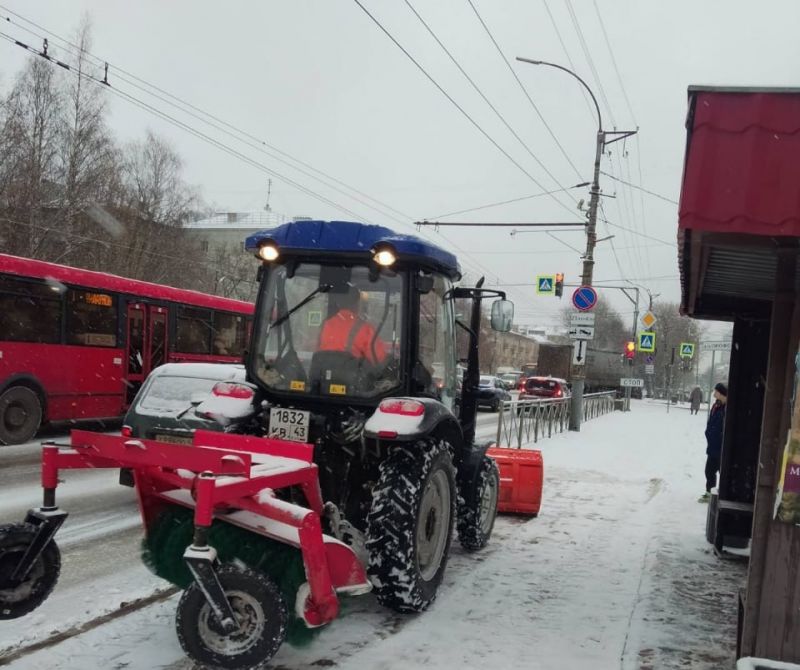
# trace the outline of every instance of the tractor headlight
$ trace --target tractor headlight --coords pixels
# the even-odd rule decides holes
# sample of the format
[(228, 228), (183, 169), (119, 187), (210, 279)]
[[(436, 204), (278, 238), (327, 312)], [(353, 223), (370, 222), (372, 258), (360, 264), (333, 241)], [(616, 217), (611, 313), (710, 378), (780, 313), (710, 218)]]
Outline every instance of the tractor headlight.
[(275, 261), (279, 256), (279, 251), (277, 246), (272, 242), (266, 242), (259, 247), (257, 254), (262, 260), (269, 262)]
[(383, 248), (377, 248), (374, 253), (373, 258), (376, 264), (383, 267), (388, 267), (394, 264), (397, 259), (393, 250), (384, 246)]

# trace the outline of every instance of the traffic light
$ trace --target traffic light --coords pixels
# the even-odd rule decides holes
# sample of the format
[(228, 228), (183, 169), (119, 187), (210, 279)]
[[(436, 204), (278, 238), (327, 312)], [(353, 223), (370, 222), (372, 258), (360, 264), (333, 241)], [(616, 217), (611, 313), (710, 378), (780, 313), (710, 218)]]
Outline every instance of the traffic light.
[(635, 359), (635, 350), (636, 346), (634, 341), (627, 341), (625, 345), (625, 355), (626, 359), (631, 360)]
[(557, 273), (555, 276), (555, 296), (562, 297), (563, 291), (563, 287), (564, 273)]

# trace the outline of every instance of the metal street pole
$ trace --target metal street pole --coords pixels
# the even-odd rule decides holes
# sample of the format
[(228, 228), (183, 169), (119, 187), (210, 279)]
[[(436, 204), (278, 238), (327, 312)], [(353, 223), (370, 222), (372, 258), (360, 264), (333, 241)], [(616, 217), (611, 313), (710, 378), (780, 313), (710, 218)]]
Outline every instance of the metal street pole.
[[(604, 148), (607, 143), (607, 135), (615, 135), (613, 142), (633, 134), (637, 131), (615, 131), (607, 132), (603, 130), (602, 117), (597, 99), (589, 86), (581, 77), (571, 70), (563, 66), (549, 62), (520, 57), (515, 60), (535, 65), (543, 65), (563, 71), (577, 80), (588, 92), (594, 104), (598, 119), (598, 129), (596, 135), (596, 148), (593, 175), (591, 186), (588, 218), (586, 248), (583, 260), (582, 279), (582, 285), (587, 286), (592, 286), (594, 261), (593, 255), (597, 241), (596, 228), (597, 212), (600, 194), (600, 187), (599, 182), (601, 157)], [(572, 377), (572, 393), (570, 421), (569, 430), (580, 431), (583, 414), (583, 399), (585, 383), (585, 365), (579, 365)]]
[[(602, 117), (597, 99), (588, 85), (583, 79), (571, 70), (559, 65), (542, 61), (518, 57), (516, 60), (536, 65), (544, 65), (561, 70), (578, 80), (588, 92), (594, 104), (598, 119), (598, 128), (596, 136), (596, 147), (593, 177), (591, 185), (588, 219), (586, 247), (583, 263), (582, 278), (582, 284), (590, 287), (592, 283), (594, 260), (593, 255), (596, 242), (596, 221), (600, 189), (599, 185), (600, 163), (605, 139), (602, 124)], [(585, 381), (585, 365), (579, 365), (572, 377), (572, 394), (570, 420), (569, 429), (575, 431), (580, 431), (583, 413), (583, 400)]]

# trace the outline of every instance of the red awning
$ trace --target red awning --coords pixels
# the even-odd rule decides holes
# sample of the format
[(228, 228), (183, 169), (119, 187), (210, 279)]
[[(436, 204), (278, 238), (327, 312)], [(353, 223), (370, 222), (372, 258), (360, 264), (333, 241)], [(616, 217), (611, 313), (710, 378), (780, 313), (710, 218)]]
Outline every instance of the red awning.
[(682, 312), (708, 318), (730, 318), (739, 313), (757, 313), (773, 298), (777, 248), (797, 248), (800, 235), (800, 89), (693, 87), (689, 88), (686, 154), (679, 212), (678, 243), (682, 291)]
[(800, 91), (775, 91), (731, 89), (702, 89), (693, 87), (689, 89), (690, 111), (687, 126), (688, 135), (686, 159), (679, 213), (679, 228), (684, 229), (775, 236), (800, 236)]

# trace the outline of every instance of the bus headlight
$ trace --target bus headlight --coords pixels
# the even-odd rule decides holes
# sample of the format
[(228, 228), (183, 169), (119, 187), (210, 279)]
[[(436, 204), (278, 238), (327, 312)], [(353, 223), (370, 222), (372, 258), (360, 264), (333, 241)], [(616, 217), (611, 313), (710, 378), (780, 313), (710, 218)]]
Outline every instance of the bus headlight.
[(265, 261), (270, 262), (277, 260), (279, 256), (279, 251), (276, 245), (272, 242), (268, 242), (261, 245), (258, 249), (257, 253), (260, 258)]

